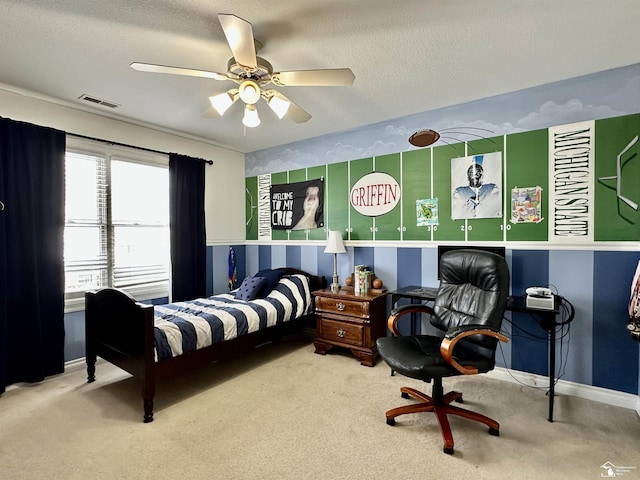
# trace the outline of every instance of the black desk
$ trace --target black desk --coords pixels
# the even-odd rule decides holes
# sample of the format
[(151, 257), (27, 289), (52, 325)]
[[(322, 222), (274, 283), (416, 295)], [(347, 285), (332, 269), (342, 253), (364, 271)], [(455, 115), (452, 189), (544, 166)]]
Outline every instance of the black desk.
[(392, 307), (394, 307), (397, 301), (401, 298), (410, 298), (414, 304), (416, 300), (421, 303), (426, 301), (430, 301), (434, 300), (437, 293), (438, 288), (436, 287), (408, 286), (389, 293), (391, 296)]
[[(553, 422), (553, 415), (555, 388), (555, 366), (556, 354), (555, 350), (556, 336), (556, 329), (558, 325), (556, 318), (559, 313), (559, 306), (561, 302), (561, 297), (555, 296), (554, 310), (545, 310), (529, 308), (526, 305), (525, 296), (509, 296), (507, 304), (507, 310), (515, 312), (526, 313), (534, 316), (539, 324), (548, 334), (549, 352), (548, 375), (550, 384), (549, 389), (549, 406), (548, 421)], [(411, 303), (423, 303), (435, 300), (437, 288), (416, 286), (408, 286), (388, 293), (391, 297), (391, 309), (395, 308), (397, 302), (402, 298), (407, 298), (411, 300)], [(411, 326), (412, 333), (415, 332), (414, 318), (412, 319)]]
[[(438, 289), (437, 287), (408, 286), (388, 293), (391, 297), (391, 308), (394, 309), (399, 299), (404, 298), (410, 299), (412, 304), (430, 303), (435, 299)], [(417, 330), (416, 327), (416, 320), (420, 320), (418, 314), (411, 314), (410, 334), (414, 335)]]

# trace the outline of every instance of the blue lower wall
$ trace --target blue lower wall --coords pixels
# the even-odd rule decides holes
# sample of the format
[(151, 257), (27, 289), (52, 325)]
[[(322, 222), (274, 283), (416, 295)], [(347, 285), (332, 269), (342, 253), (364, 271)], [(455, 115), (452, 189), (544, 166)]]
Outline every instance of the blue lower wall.
[[(630, 337), (626, 329), (630, 284), (640, 257), (638, 252), (551, 250), (507, 250), (507, 259), (510, 266), (512, 295), (521, 295), (529, 285), (550, 286), (575, 306), (576, 316), (569, 329), (557, 332), (564, 338), (556, 344), (557, 374), (564, 380), (634, 394), (639, 394), (640, 347)], [(356, 264), (370, 265), (389, 291), (409, 285), (437, 285), (437, 251), (435, 247), (348, 247), (347, 254), (338, 254), (338, 268), (341, 284)], [(329, 282), (333, 273), (333, 255), (323, 253), (324, 246), (310, 245), (234, 245), (238, 282), (261, 269), (289, 266), (326, 276)], [(546, 334), (528, 314), (510, 312), (503, 327), (511, 340), (497, 354), (498, 365), (520, 371), (543, 375), (547, 374), (548, 347)], [(228, 264), (229, 246), (208, 246), (207, 251), (207, 295), (228, 291)], [(84, 357), (84, 311), (65, 314), (66, 339), (65, 344), (65, 361)]]
[[(630, 252), (575, 250), (506, 250), (511, 274), (511, 295), (521, 295), (528, 286), (549, 286), (570, 301), (575, 307), (576, 315), (569, 329), (558, 330), (559, 339), (556, 346), (556, 358), (557, 374), (564, 380), (634, 394), (639, 394), (640, 347), (630, 337), (626, 329), (630, 284), (640, 257), (639, 252)], [(347, 254), (338, 254), (338, 268), (341, 284), (357, 264), (370, 265), (389, 291), (409, 285), (437, 285), (437, 248), (433, 247), (357, 247), (347, 246)], [(333, 271), (333, 255), (323, 253), (324, 246), (310, 245), (234, 245), (238, 262), (239, 281), (263, 268), (275, 268), (287, 265), (325, 276), (330, 281)], [(543, 375), (547, 375), (548, 347), (546, 332), (527, 314), (509, 312), (504, 327), (510, 339), (497, 354), (498, 365), (520, 371)], [(213, 259), (219, 256), (226, 262), (229, 247), (211, 246)], [(215, 271), (213, 285), (226, 287), (226, 273)], [(225, 289), (217, 288), (215, 294)]]

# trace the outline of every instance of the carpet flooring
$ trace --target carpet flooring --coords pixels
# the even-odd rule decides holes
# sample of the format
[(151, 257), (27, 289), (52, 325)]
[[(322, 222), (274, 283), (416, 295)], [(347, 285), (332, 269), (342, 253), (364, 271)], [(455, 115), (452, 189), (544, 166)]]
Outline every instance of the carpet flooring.
[(383, 479), (597, 479), (612, 473), (625, 480), (640, 479), (640, 419), (635, 411), (569, 396), (556, 396), (554, 423), (546, 421), (548, 403), (544, 392), (514, 383), (480, 376), (445, 379), (445, 390), (462, 390), (466, 407), (494, 418), (501, 424), (500, 437), (490, 436), (486, 426), (455, 417), (450, 419), (456, 448), (453, 456), (443, 454), (441, 433), (433, 413), (400, 416), (393, 427), (386, 425), (384, 412), (412, 401), (400, 398), (400, 386), (412, 386), (429, 393), (430, 385), (391, 373), (382, 360), (373, 368), (363, 366), (345, 351), (316, 356), (310, 338), (298, 338), (264, 346), (232, 361), (221, 362), (181, 375), (159, 385), (155, 400), (155, 422), (143, 424), (139, 384), (131, 376), (102, 360), (97, 364), (97, 382), (87, 385), (84, 364), (70, 366), (65, 373), (34, 385), (16, 384), (0, 397), (0, 478), (13, 480), (162, 479), (343, 479), (348, 480)]

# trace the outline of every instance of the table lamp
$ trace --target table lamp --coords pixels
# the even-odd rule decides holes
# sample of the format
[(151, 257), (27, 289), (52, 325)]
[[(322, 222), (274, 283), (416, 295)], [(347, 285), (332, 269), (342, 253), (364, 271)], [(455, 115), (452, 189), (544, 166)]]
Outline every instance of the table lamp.
[(339, 279), (337, 271), (337, 253), (345, 253), (346, 251), (340, 231), (329, 231), (326, 247), (323, 253), (334, 253), (334, 270), (332, 282), (330, 286), (332, 292), (337, 293), (340, 289)]

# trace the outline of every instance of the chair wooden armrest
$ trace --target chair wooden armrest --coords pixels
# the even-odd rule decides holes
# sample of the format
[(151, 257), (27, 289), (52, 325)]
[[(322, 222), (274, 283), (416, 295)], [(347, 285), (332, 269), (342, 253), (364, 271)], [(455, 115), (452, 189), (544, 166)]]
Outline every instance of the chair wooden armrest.
[(509, 342), (508, 338), (499, 332), (484, 326), (464, 325), (449, 331), (445, 336), (441, 344), (440, 349), (441, 354), (444, 360), (461, 373), (465, 375), (473, 375), (478, 373), (478, 369), (474, 367), (464, 366), (458, 363), (453, 357), (453, 351), (456, 344), (461, 340), (466, 337), (479, 334), (493, 337), (502, 342)]
[(391, 311), (388, 320), (388, 327), (394, 336), (402, 336), (397, 327), (397, 323), (400, 318), (406, 314), (415, 313), (419, 313), (434, 314), (434, 310), (430, 306), (419, 304), (408, 304), (396, 308)]

